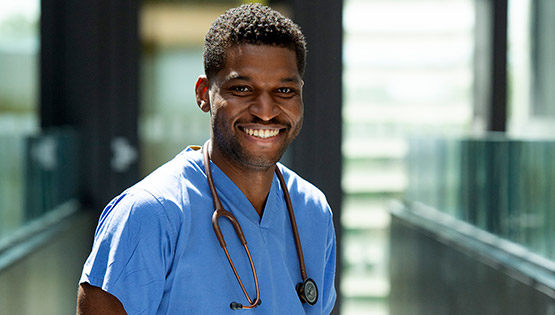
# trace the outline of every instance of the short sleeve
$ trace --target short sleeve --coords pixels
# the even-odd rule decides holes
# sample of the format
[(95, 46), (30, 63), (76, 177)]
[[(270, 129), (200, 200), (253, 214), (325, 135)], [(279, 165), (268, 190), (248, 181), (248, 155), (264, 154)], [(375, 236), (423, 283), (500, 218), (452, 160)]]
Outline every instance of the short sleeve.
[(154, 314), (161, 300), (164, 289), (165, 278), (172, 260), (176, 235), (176, 228), (172, 225), (162, 204), (150, 194), (144, 191), (136, 191), (132, 193), (126, 192), (112, 201), (103, 211), (96, 231), (92, 251), (84, 266), (80, 283), (88, 283), (101, 288), (118, 298), (123, 305), (128, 314)]

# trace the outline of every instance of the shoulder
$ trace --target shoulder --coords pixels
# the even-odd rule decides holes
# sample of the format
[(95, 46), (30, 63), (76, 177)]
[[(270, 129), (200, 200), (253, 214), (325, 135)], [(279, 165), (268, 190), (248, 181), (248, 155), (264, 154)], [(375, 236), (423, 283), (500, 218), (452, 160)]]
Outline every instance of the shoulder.
[(170, 207), (165, 206), (160, 200), (147, 191), (136, 188), (130, 188), (122, 193), (111, 201), (104, 209), (101, 215), (96, 234), (101, 235), (124, 234), (128, 235), (132, 239), (140, 239), (148, 236), (147, 234), (157, 231), (165, 231), (170, 236), (175, 236), (178, 232), (178, 226), (183, 220), (182, 216), (176, 211)]
[(188, 148), (180, 153), (173, 159), (161, 166), (135, 185), (129, 189), (133, 192), (140, 191), (146, 192), (162, 206), (167, 208), (176, 207), (181, 209), (188, 205), (189, 195), (192, 191), (197, 191), (200, 186), (206, 184), (204, 169), (200, 152)]
[(155, 170), (134, 186), (150, 191), (156, 192), (156, 190), (161, 188), (168, 189), (173, 188), (176, 190), (181, 188), (185, 184), (199, 180), (204, 176), (204, 169), (200, 152), (187, 148), (172, 159)]
[(101, 219), (109, 217), (113, 220), (123, 220), (134, 225), (149, 225), (156, 224), (160, 226), (166, 225), (176, 232), (188, 215), (190, 190), (203, 183), (203, 169), (199, 163), (196, 151), (184, 150), (173, 159), (158, 168), (139, 182), (123, 192), (109, 203), (104, 210)]

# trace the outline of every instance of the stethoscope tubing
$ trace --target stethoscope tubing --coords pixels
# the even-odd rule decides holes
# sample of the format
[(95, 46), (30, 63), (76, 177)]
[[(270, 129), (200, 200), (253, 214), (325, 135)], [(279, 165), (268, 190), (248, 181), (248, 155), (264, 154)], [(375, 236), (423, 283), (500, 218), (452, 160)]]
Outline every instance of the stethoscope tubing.
[[(259, 290), (258, 279), (253, 261), (249, 250), (248, 249), (247, 242), (239, 223), (233, 214), (225, 210), (218, 196), (214, 183), (210, 166), (209, 149), (210, 139), (202, 146), (205, 169), (209, 186), (213, 199), (215, 209), (212, 218), (212, 225), (220, 246), (224, 249), (226, 256), (235, 275), (237, 280), (241, 287), (250, 305), (244, 306), (234, 302), (232, 304), (240, 305), (240, 308), (254, 308), (260, 304), (260, 294)], [(256, 298), (253, 303), (244, 286), (229, 254), (226, 247), (226, 243), (222, 232), (219, 225), (219, 217), (225, 217), (231, 222), (239, 239), (245, 250), (250, 262), (256, 288)], [(312, 279), (308, 279), (305, 265), (303, 252), (290, 196), (284, 179), (279, 167), (275, 166), (275, 171), (283, 191), (289, 215), (298, 256), (301, 276), (304, 284)]]
[(304, 282), (307, 278), (307, 274), (305, 266), (304, 257), (297, 226), (295, 216), (293, 210), (292, 204), (288, 190), (285, 181), (281, 172), (277, 166), (275, 171), (277, 175), (284, 194), (287, 207), (288, 210), (296, 247), (298, 255), (300, 270), (302, 279)]
[[(213, 228), (220, 245), (224, 250), (230, 265), (243, 292), (249, 303), (248, 307), (241, 305), (241, 308), (253, 308), (260, 304), (260, 296), (258, 280), (253, 260), (247, 245), (247, 242), (243, 232), (235, 216), (228, 211), (224, 209), (222, 204), (217, 194), (213, 180), (210, 165), (208, 148), (209, 142), (208, 140), (203, 147), (203, 153), (205, 169), (207, 176), (209, 186), (213, 199), (215, 209), (212, 218), (212, 222)], [(249, 260), (255, 283), (256, 293), (256, 298), (253, 302), (246, 290), (235, 267), (227, 249), (224, 237), (219, 225), (219, 219), (221, 216), (225, 217), (231, 222), (240, 241), (244, 248)]]

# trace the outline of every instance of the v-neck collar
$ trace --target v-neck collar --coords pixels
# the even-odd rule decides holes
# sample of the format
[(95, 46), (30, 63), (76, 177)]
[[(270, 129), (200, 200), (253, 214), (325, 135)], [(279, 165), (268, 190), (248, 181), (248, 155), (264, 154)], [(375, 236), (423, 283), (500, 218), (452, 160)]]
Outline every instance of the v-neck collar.
[(279, 208), (278, 196), (279, 181), (276, 174), (273, 175), (271, 187), (268, 195), (263, 214), (261, 218), (248, 199), (232, 180), (214, 163), (210, 160), (210, 165), (216, 190), (221, 201), (225, 208), (236, 216), (240, 213), (243, 216), (256, 225), (263, 227), (268, 227), (271, 223), (277, 208)]

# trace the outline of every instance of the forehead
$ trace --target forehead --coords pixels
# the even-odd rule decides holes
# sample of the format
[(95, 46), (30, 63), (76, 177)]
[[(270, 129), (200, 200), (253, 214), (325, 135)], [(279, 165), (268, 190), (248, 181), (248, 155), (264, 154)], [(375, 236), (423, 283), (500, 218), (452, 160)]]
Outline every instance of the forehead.
[(300, 77), (298, 72), (296, 56), (295, 52), (288, 48), (277, 46), (244, 44), (242, 45), (235, 45), (229, 48), (226, 53), (225, 66), (220, 72), (226, 75), (232, 72), (244, 73), (253, 72), (261, 72)]

